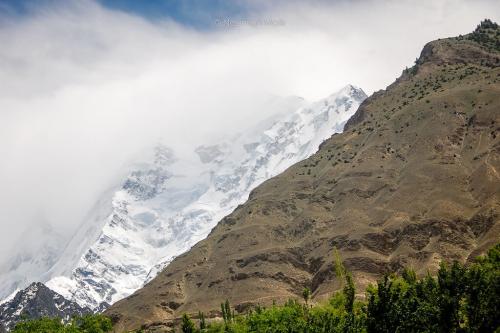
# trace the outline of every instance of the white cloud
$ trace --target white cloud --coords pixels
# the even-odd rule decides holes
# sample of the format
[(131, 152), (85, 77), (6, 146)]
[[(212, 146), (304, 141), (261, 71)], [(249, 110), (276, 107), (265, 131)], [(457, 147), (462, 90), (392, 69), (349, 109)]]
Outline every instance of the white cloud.
[(11, 247), (23, 230), (44, 219), (66, 235), (70, 235), (97, 197), (119, 174), (122, 166), (134, 152), (161, 138), (168, 144), (181, 150), (209, 140), (214, 140), (223, 133), (236, 131), (250, 121), (265, 118), (267, 110), (262, 106), (269, 95), (300, 95), (310, 99), (323, 97), (349, 83), (359, 85), (369, 93), (387, 86), (416, 58), (425, 42), (436, 38), (468, 33), (482, 19), (500, 12), (498, 1), (453, 1), (424, 1), (416, 5), (409, 1), (365, 1), (309, 4), (278, 2), (248, 19), (283, 20), (284, 25), (254, 27), (245, 23), (238, 28), (222, 28), (200, 32), (166, 21), (149, 22), (139, 17), (107, 9), (91, 1), (76, 1), (38, 9), (26, 17), (0, 17), (0, 175), (0, 253)]

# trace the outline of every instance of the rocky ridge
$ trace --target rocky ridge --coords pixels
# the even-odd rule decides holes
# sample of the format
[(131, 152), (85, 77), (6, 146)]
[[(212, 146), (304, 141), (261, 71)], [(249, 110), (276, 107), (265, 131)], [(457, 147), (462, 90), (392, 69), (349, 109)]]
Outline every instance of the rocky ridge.
[(68, 322), (74, 316), (91, 313), (90, 309), (80, 307), (77, 303), (67, 300), (59, 294), (56, 293), (41, 283), (37, 282), (32, 284), (25, 289), (18, 292), (12, 299), (0, 304), (0, 325), (3, 325), (5, 330), (10, 330), (20, 321), (24, 318), (56, 317)]

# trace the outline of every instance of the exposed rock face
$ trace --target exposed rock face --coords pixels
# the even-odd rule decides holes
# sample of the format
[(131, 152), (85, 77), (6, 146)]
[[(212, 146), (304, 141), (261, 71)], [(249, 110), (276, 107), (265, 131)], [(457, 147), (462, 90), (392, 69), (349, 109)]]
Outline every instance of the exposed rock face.
[(0, 305), (0, 323), (5, 329), (10, 330), (24, 317), (31, 319), (43, 317), (58, 317), (65, 321), (69, 321), (73, 316), (86, 314), (91, 312), (90, 309), (80, 307), (77, 303), (68, 300), (51, 290), (41, 283), (32, 283), (29, 287), (20, 291), (10, 300)]
[[(394, 84), (367, 99), (346, 126), (344, 133), (335, 135), (324, 143), (316, 154), (257, 187), (250, 195), (249, 200), (220, 222), (207, 238), (176, 259), (151, 282), (131, 296), (113, 305), (106, 313), (114, 318), (118, 331), (142, 327), (166, 327), (171, 320), (186, 312), (191, 313), (216, 311), (221, 301), (228, 299), (241, 312), (253, 304), (264, 304), (299, 296), (304, 286), (311, 288), (315, 301), (326, 297), (339, 287), (332, 268), (334, 247), (338, 249), (346, 266), (353, 274), (358, 287), (362, 288), (386, 272), (412, 267), (420, 274), (435, 271), (442, 260), (466, 261), (480, 254), (500, 239), (500, 149), (499, 134), (500, 112), (500, 51), (473, 35), (430, 42), (424, 49), (416, 66), (406, 71)], [(475, 32), (499, 39), (497, 29)]]

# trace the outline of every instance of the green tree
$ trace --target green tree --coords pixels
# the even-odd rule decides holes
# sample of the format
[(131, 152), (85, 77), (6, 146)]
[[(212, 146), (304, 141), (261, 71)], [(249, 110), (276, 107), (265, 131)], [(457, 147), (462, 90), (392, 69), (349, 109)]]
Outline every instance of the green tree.
[(311, 293), (310, 289), (307, 287), (306, 286), (303, 290), (302, 294), (304, 301), (307, 307), (308, 303), (309, 299), (310, 299)]
[(200, 331), (203, 331), (207, 327), (206, 325), (204, 313), (200, 311), (199, 314), (199, 325)]
[(335, 247), (334, 250), (334, 254), (333, 252), (334, 262), (334, 268), (336, 277), (340, 280), (341, 284), (343, 284), (344, 280), (344, 276), (346, 272), (346, 270), (343, 264), (339, 253), (337, 249)]
[(60, 318), (42, 318), (30, 320), (24, 320), (16, 325), (12, 332), (15, 333), (28, 333), (26, 332), (35, 333), (104, 333), (112, 331), (112, 324), (109, 318), (100, 314), (90, 314), (80, 317), (75, 317), (69, 324), (64, 324)]
[(468, 271), (467, 278), (466, 305), (467, 321), (470, 331), (477, 332), (492, 332), (500, 326), (500, 300), (500, 244), (489, 250), (487, 256), (478, 258)]
[(221, 303), (221, 310), (223, 319), (225, 324), (231, 323), (234, 316), (234, 312), (231, 312), (230, 304), (228, 300), (227, 300), (223, 303)]
[(12, 333), (30, 333), (37, 332), (52, 333), (67, 332), (65, 326), (59, 318), (44, 318), (46, 317), (34, 320), (28, 320), (19, 322), (12, 331)]
[(354, 311), (355, 293), (355, 288), (352, 276), (349, 272), (346, 272), (345, 277), (346, 284), (343, 289), (344, 301), (344, 307), (346, 314), (344, 326), (344, 332), (351, 332), (355, 331), (356, 323)]
[(191, 320), (187, 314), (183, 314), (182, 319), (181, 329), (183, 333), (193, 333), (196, 331), (194, 322)]
[(112, 331), (112, 324), (110, 318), (97, 314), (92, 315), (86, 315), (82, 317), (77, 317), (73, 319), (71, 326), (79, 331), (87, 333), (104, 333)]
[(343, 293), (345, 296), (345, 309), (348, 314), (353, 314), (355, 297), (355, 288), (351, 273), (346, 273), (345, 278), (346, 284), (343, 289)]
[(248, 332), (274, 332), (278, 333), (283, 332), (304, 332), (309, 326), (307, 321), (304, 307), (295, 300), (290, 300), (282, 306), (276, 306), (268, 309), (264, 309), (259, 313), (256, 312), (248, 317), (247, 322)]
[(460, 331), (462, 318), (461, 317), (461, 309), (465, 295), (466, 281), (466, 274), (464, 267), (455, 261), (449, 269), (446, 264), (442, 264), (438, 272), (438, 283), (440, 296), (439, 298), (440, 316), (439, 320), (440, 330), (444, 332), (455, 332)]

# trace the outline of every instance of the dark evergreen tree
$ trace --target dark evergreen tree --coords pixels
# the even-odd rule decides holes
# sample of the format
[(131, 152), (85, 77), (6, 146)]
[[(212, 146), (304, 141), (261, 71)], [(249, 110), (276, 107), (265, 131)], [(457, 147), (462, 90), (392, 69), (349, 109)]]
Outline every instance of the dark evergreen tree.
[(201, 332), (203, 330), (206, 329), (206, 325), (204, 313), (200, 311), (199, 314), (199, 326)]
[(466, 278), (464, 267), (455, 261), (449, 269), (443, 262), (438, 272), (438, 283), (440, 296), (439, 298), (440, 316), (439, 320), (440, 330), (444, 332), (455, 332), (460, 331), (461, 322), (460, 311), (462, 302), (465, 296)]
[(196, 332), (195, 325), (193, 321), (191, 320), (187, 314), (183, 314), (182, 319), (181, 329), (183, 333), (192, 333)]
[(490, 249), (486, 257), (477, 259), (476, 263), (472, 265), (468, 272), (467, 277), (466, 306), (467, 322), (470, 331), (477, 332), (492, 332), (500, 326), (500, 292), (500, 244), (497, 244), (494, 248)]

